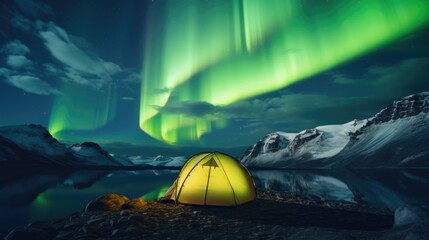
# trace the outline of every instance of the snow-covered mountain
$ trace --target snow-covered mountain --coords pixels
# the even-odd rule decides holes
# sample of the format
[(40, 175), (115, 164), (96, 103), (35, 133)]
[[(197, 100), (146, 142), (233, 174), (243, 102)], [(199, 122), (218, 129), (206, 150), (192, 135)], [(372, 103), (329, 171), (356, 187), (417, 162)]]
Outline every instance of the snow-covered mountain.
[(98, 144), (87, 142), (80, 144), (76, 144), (70, 147), (57, 141), (45, 128), (39, 125), (29, 124), (31, 125), (10, 126), (0, 127), (0, 164), (23, 165), (29, 166), (34, 165), (67, 166), (73, 167), (82, 166), (122, 166), (126, 164), (115, 159), (102, 149)]
[(187, 159), (186, 158), (182, 156), (176, 157), (168, 157), (160, 155), (159, 155), (155, 157), (147, 157), (141, 156), (137, 155), (139, 156), (132, 156), (128, 157), (129, 161), (136, 165), (158, 166), (173, 167), (182, 167), (184, 163), (185, 163)]
[(333, 125), (321, 126), (298, 133), (291, 133), (277, 132), (269, 134), (248, 149), (241, 158), (242, 164), (252, 167), (369, 167), (429, 167), (429, 92), (424, 92), (396, 100), (389, 106), (371, 118), (363, 120), (356, 120), (340, 125)]

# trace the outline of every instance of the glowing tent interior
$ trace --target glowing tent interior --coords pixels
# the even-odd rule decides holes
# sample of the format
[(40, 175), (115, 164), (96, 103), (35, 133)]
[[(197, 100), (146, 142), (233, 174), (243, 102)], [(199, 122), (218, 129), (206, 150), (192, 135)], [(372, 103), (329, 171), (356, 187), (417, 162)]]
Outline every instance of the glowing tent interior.
[(240, 205), (255, 200), (256, 194), (255, 185), (253, 179), (247, 169), (237, 160), (225, 154), (217, 153), (201, 153), (192, 157), (185, 163), (180, 172), (178, 177), (166, 193), (160, 200), (172, 200), (177, 203), (197, 205), (230, 206)]

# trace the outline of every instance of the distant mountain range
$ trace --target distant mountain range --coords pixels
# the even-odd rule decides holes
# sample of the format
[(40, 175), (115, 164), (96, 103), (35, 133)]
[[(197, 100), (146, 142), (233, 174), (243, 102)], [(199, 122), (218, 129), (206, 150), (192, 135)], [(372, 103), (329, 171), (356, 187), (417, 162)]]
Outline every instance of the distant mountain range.
[(356, 120), (340, 125), (327, 125), (305, 130), (298, 133), (275, 132), (267, 135), (252, 146), (248, 148), (241, 158), (241, 162), (246, 166), (251, 167), (276, 168), (315, 168), (338, 167), (357, 168), (390, 167), (429, 167), (429, 92), (423, 92), (418, 94), (408, 96), (397, 100), (371, 118), (363, 120)]
[[(108, 144), (103, 148), (97, 144), (92, 142), (85, 142), (80, 144), (62, 143), (57, 140), (41, 125), (29, 124), (30, 125), (8, 126), (0, 127), (0, 165), (39, 166), (66, 167), (76, 168), (77, 167), (128, 167), (132, 166), (147, 167), (181, 167), (187, 158), (199, 152), (206, 151), (217, 151), (212, 148), (192, 148), (188, 147), (182, 148), (174, 147), (138, 146), (123, 144)], [(245, 149), (245, 147), (238, 148), (225, 148), (228, 152), (239, 156)]]
[[(267, 135), (255, 144), (246, 150), (240, 160), (246, 167), (277, 168), (335, 168), (414, 167), (429, 167), (429, 92), (423, 92), (396, 100), (389, 106), (377, 113), (374, 117), (363, 120), (356, 120), (340, 125), (331, 125), (321, 126), (295, 133), (275, 132)], [(144, 153), (110, 154), (97, 144), (90, 142), (85, 142), (81, 144), (66, 145), (56, 140), (43, 126), (31, 124), (27, 125), (0, 127), (0, 165), (71, 167), (103, 166), (110, 167), (136, 166), (156, 166), (181, 167), (186, 160), (186, 157), (173, 157)], [(153, 155), (157, 157), (147, 157)]]
[(84, 166), (128, 166), (133, 164), (125, 159), (115, 159), (107, 152), (101, 148), (98, 144), (90, 142), (85, 142), (81, 144), (75, 144), (69, 147), (57, 141), (43, 126), (31, 124), (30, 125), (10, 126), (0, 127), (0, 164), (13, 165), (35, 166), (39, 165), (50, 166), (79, 167)]

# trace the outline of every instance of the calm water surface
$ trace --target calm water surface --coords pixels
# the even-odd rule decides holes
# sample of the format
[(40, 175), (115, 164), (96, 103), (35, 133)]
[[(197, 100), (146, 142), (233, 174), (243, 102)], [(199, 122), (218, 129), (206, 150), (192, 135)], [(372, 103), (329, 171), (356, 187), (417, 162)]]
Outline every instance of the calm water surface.
[[(89, 201), (100, 195), (112, 192), (126, 195), (131, 198), (142, 197), (147, 200), (151, 200), (160, 196), (167, 189), (177, 176), (178, 170), (104, 171), (97, 171), (91, 170), (71, 172), (70, 171), (60, 172), (56, 170), (36, 170), (0, 170), (0, 231), (8, 231), (17, 226), (23, 226), (30, 222), (38, 220), (46, 220), (64, 216), (77, 211), (81, 211)], [(393, 210), (402, 205), (429, 205), (429, 170), (361, 170), (357, 171), (343, 170), (339, 171), (325, 170), (265, 170), (263, 171), (252, 171), (257, 188), (295, 194), (308, 197), (335, 200), (342, 200), (359, 203), (365, 203), (373, 206), (387, 208)]]

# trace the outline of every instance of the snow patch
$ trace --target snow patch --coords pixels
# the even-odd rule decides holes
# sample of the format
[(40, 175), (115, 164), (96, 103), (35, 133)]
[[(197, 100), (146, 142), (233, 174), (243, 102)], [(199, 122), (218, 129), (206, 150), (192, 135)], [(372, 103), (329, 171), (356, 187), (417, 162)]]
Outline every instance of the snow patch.
[(155, 157), (146, 157), (138, 155), (139, 156), (131, 156), (127, 158), (134, 164), (137, 165), (145, 165), (158, 166), (177, 167), (181, 167), (185, 163), (187, 159), (183, 156), (173, 157), (168, 157), (160, 155), (159, 155)]

